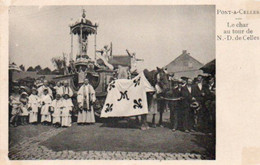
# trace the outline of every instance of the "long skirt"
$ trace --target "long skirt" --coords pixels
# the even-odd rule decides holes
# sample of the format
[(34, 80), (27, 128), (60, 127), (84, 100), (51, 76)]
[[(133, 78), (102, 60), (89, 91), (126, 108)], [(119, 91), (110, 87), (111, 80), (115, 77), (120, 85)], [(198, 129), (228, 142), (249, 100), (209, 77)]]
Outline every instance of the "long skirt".
[(82, 123), (86, 123), (87, 116), (87, 112), (83, 110), (78, 112), (78, 116), (77, 123), (80, 123), (78, 124)]
[(72, 119), (71, 121), (71, 116), (62, 116), (61, 122), (61, 126), (65, 126), (70, 127), (71, 125)]
[(87, 116), (86, 123), (95, 123), (95, 119), (93, 107), (92, 106), (91, 111), (87, 111)]
[(53, 115), (53, 119), (52, 122), (53, 124), (57, 123), (61, 123), (61, 116), (57, 115)]
[(29, 115), (29, 123), (32, 123), (37, 122), (38, 116), (38, 112), (30, 112)]
[(94, 111), (93, 107), (91, 107), (91, 111), (87, 111), (83, 110), (78, 112), (78, 116), (77, 123), (95, 123), (95, 120)]
[(41, 117), (41, 122), (48, 121), (46, 122), (51, 122), (51, 115), (49, 114), (42, 114)]

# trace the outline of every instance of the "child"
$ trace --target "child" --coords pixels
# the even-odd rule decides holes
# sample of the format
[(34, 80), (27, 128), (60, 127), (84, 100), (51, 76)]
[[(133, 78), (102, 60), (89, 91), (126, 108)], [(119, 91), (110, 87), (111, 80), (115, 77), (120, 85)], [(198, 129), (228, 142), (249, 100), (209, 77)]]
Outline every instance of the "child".
[(61, 123), (61, 114), (63, 107), (64, 109), (63, 101), (60, 95), (58, 94), (56, 94), (56, 99), (52, 101), (52, 104), (51, 104), (53, 115), (52, 113), (53, 119), (53, 121), (52, 122), (55, 128), (56, 126), (56, 128), (60, 127)]
[(10, 97), (10, 104), (12, 109), (11, 111), (11, 115), (10, 122), (11, 126), (17, 127), (18, 123), (18, 121), (19, 117), (18, 119), (20, 112), (20, 108), (21, 102), (19, 100), (19, 87), (15, 87), (17, 86), (13, 87), (13, 92), (11, 96)]
[(20, 100), (19, 100), (21, 103), (21, 111), (20, 115), (21, 119), (21, 125), (26, 125), (27, 123), (28, 118), (29, 114), (28, 109), (28, 94), (26, 92), (22, 92), (20, 98)]
[(38, 109), (40, 105), (40, 100), (37, 94), (37, 90), (34, 86), (32, 89), (32, 93), (29, 97), (29, 103), (28, 101), (29, 105), (28, 103), (29, 109), (28, 107), (29, 113), (29, 123), (34, 124), (36, 124), (38, 120), (37, 121), (38, 117)]
[(41, 112), (41, 121), (43, 125), (48, 125), (51, 121), (50, 106), (52, 102), (51, 96), (48, 93), (48, 89), (44, 89), (43, 94), (41, 97), (41, 107), (42, 105)]
[(70, 127), (71, 125), (72, 119), (71, 121), (71, 116), (73, 105), (72, 100), (70, 99), (68, 94), (65, 94), (64, 97), (63, 103), (64, 107), (62, 111), (62, 119), (61, 126), (66, 127)]

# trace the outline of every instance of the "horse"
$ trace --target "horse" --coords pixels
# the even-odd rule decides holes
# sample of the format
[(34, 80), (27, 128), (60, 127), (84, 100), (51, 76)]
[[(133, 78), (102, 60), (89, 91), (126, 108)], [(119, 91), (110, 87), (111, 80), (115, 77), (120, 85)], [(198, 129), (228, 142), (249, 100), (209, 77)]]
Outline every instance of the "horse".
[[(157, 86), (156, 85), (161, 89), (161, 93), (157, 95), (159, 96), (157, 97), (167, 97), (171, 94), (169, 76), (164, 70), (165, 69), (159, 68), (157, 66), (156, 70), (149, 71), (146, 69), (144, 70), (144, 74), (146, 78), (153, 87)], [(166, 106), (166, 102), (164, 99), (160, 99), (159, 101), (158, 99), (158, 109), (160, 113), (160, 117), (159, 124), (162, 125), (162, 119), (164, 110)], [(145, 115), (141, 115), (141, 129), (144, 130), (150, 128), (148, 127), (147, 118), (147, 114), (143, 114)], [(150, 105), (152, 98), (154, 93), (147, 93), (147, 97), (148, 105)], [(153, 115), (152, 124), (155, 125), (155, 114)], [(138, 119), (138, 116), (137, 117)]]

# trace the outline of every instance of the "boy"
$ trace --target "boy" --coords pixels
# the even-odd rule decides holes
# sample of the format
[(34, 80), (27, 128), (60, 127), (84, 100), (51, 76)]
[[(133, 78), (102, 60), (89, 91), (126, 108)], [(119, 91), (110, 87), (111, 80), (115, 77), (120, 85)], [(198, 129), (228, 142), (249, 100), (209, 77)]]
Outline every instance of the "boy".
[(48, 89), (44, 89), (43, 94), (41, 98), (41, 107), (42, 105), (41, 112), (41, 121), (43, 125), (48, 125), (51, 121), (50, 106), (52, 102), (51, 96), (48, 93)]
[(64, 96), (63, 105), (64, 107), (62, 111), (62, 115), (61, 115), (62, 117), (61, 126), (66, 127), (70, 127), (71, 125), (72, 119), (71, 121), (71, 116), (73, 105), (72, 100), (70, 99), (68, 94), (65, 94)]
[(61, 114), (64, 107), (64, 103), (60, 95), (58, 94), (56, 94), (56, 99), (52, 101), (52, 104), (51, 104), (53, 115), (52, 113), (53, 119), (53, 121), (52, 122), (54, 126), (55, 127), (57, 128), (61, 126)]
[(38, 109), (40, 105), (40, 100), (37, 94), (37, 90), (34, 86), (32, 89), (32, 93), (29, 97), (29, 101), (28, 103), (29, 109), (28, 107), (29, 113), (29, 123), (34, 124), (36, 124), (38, 120), (37, 121), (38, 117)]

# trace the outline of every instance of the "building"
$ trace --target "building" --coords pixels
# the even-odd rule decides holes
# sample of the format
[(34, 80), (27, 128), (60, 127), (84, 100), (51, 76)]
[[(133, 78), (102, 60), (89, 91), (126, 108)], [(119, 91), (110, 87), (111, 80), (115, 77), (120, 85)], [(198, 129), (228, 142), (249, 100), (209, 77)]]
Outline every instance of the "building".
[(188, 54), (186, 50), (183, 50), (182, 54), (175, 59), (167, 65), (164, 67), (167, 68), (167, 73), (174, 73), (175, 78), (179, 78), (184, 76), (187, 77), (192, 78), (192, 79), (198, 75), (204, 73), (200, 69), (203, 65), (203, 64), (191, 56), (189, 52)]

